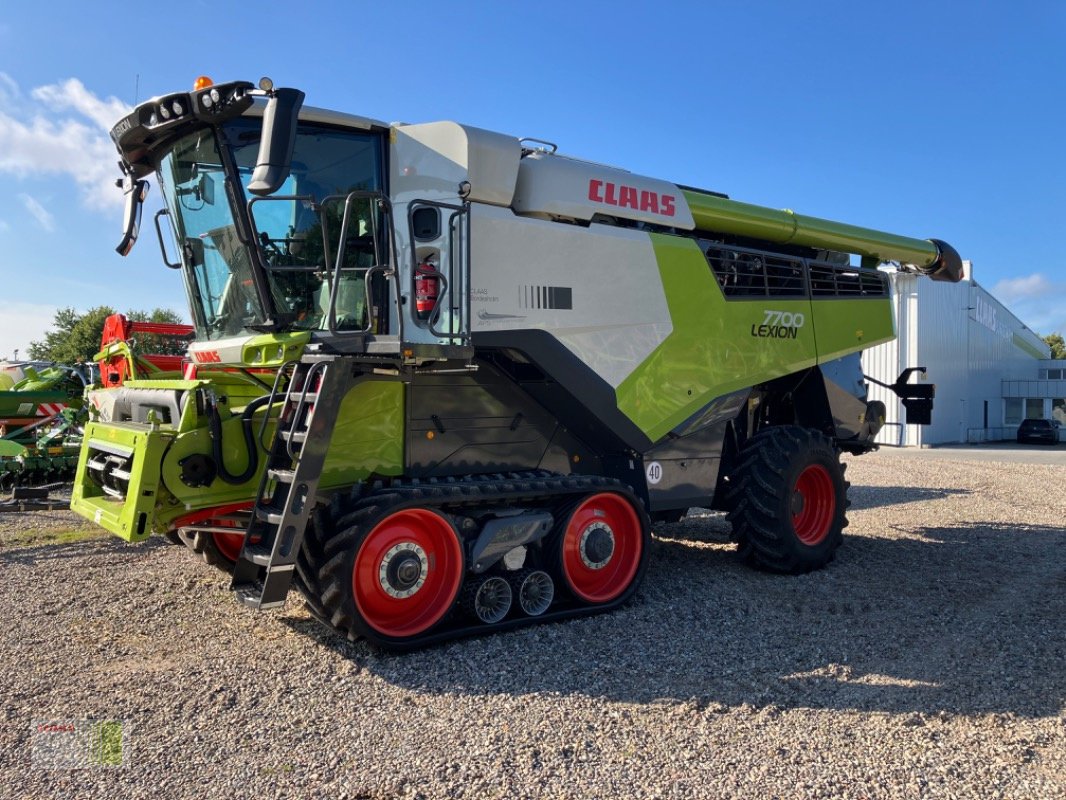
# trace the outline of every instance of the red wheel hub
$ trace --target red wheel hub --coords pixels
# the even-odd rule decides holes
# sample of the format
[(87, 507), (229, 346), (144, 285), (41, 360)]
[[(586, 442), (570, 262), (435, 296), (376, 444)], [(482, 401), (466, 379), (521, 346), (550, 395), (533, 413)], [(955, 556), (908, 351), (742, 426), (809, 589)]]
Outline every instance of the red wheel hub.
[(212, 532), (214, 543), (221, 554), (229, 561), (236, 563), (242, 549), (244, 538), (244, 530), (238, 530), (233, 533)]
[(622, 496), (614, 493), (600, 493), (587, 498), (575, 509), (567, 523), (561, 542), (561, 566), (564, 579), (572, 592), (586, 602), (595, 603), (609, 602), (621, 596), (630, 585), (636, 574), (641, 558), (643, 546), (643, 533), (640, 518), (630, 502)]
[(796, 535), (803, 544), (810, 546), (817, 545), (828, 536), (835, 516), (837, 498), (832, 477), (829, 471), (821, 464), (811, 464), (802, 471), (796, 481), (792, 498), (792, 524)]
[(356, 554), (352, 575), (352, 587), (356, 608), (370, 627), (383, 635), (394, 637), (411, 637), (423, 632), (439, 621), (454, 603), (462, 581), (464, 566), (462, 551), (457, 535), (449, 522), (437, 513), (426, 509), (409, 509), (387, 516), (365, 537)]

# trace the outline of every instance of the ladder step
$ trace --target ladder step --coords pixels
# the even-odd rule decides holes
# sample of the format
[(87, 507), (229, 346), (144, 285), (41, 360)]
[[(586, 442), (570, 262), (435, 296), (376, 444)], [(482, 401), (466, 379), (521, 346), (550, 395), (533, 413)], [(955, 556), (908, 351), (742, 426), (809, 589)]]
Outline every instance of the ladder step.
[(266, 567), (270, 564), (272, 553), (272, 548), (261, 544), (245, 546), (241, 554), (241, 558), (257, 565)]
[(318, 392), (309, 392), (305, 394), (302, 394), (298, 392), (294, 392), (290, 397), (290, 402), (295, 404), (301, 401), (306, 404), (312, 405), (318, 400)]
[(291, 484), (294, 480), (295, 476), (295, 470), (289, 469), (268, 469), (268, 474), (269, 478), (278, 482)]
[(256, 506), (254, 513), (256, 518), (276, 526), (281, 524), (283, 512), (275, 507), (265, 506)]
[(246, 606), (260, 610), (266, 610), (283, 606), (285, 601), (284, 593), (278, 598), (275, 592), (270, 592), (269, 587), (265, 587), (261, 581), (238, 585), (234, 590), (239, 601)]
[(307, 430), (291, 431), (281, 430), (283, 431), (279, 431), (279, 435), (290, 441), (302, 443), (306, 441), (307, 437)]

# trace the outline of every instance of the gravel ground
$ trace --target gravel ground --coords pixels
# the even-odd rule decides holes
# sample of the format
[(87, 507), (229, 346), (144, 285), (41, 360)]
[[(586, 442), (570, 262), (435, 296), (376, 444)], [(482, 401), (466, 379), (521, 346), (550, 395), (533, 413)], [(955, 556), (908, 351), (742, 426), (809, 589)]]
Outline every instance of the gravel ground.
[[(254, 614), (236, 605), (224, 576), (163, 541), (132, 547), (108, 536), (75, 543), (27, 545), (24, 531), (79, 527), (68, 513), (1, 515), (2, 570), (0, 797), (287, 797), (320, 798), (453, 797), (957, 797), (1064, 798), (1066, 791), (1066, 468), (872, 456), (848, 460), (853, 500), (850, 535), (830, 568), (801, 578), (759, 574), (735, 563), (722, 516), (696, 511), (679, 524), (659, 526), (644, 587), (630, 606), (615, 614), (452, 644), (403, 656), (380, 656), (328, 634), (292, 601), (283, 613)], [(31, 725), (41, 719), (122, 719), (125, 763), (117, 769), (44, 770), (31, 759)]]

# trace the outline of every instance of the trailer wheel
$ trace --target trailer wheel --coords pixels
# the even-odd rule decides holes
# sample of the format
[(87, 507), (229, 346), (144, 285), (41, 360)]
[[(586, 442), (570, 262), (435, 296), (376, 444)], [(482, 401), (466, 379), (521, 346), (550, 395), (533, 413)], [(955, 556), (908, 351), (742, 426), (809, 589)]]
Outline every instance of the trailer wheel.
[(745, 446), (730, 482), (730, 520), (741, 556), (760, 568), (779, 573), (802, 574), (822, 567), (831, 561), (842, 541), (842, 529), (848, 525), (845, 515), (847, 483), (844, 479), (844, 468), (832, 440), (820, 432), (795, 426), (773, 426), (760, 431)]
[(575, 597), (592, 604), (606, 603), (617, 599), (632, 587), (640, 574), (646, 552), (647, 527), (642, 516), (624, 496), (611, 492), (602, 492), (584, 498), (564, 517), (557, 545), (558, 569), (565, 585)]
[(330, 615), (331, 624), (352, 638), (364, 637), (377, 644), (403, 645), (405, 641), (419, 636), (437, 624), (455, 605), (463, 580), (465, 569), (463, 553), (458, 534), (450, 521), (436, 511), (422, 508), (410, 508), (369, 517), (358, 514), (354, 524), (339, 519), (338, 533), (327, 542), (324, 555), (328, 559), (320, 571), (321, 609)]

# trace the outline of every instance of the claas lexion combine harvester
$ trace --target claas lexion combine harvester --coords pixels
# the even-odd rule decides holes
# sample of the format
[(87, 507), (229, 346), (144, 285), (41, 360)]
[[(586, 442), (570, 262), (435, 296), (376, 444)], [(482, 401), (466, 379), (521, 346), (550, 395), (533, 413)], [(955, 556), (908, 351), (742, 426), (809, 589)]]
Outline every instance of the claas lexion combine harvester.
[[(952, 247), (759, 206), (558, 154), (555, 145), (452, 123), (395, 124), (304, 106), (300, 90), (198, 80), (194, 89), (145, 101), (113, 127), (127, 199), (122, 254), (134, 245), (149, 174), (156, 173), (165, 204), (154, 219), (165, 262), (183, 276), (196, 332), (181, 379), (133, 380), (90, 394), (97, 418), (87, 425), (71, 505), (76, 511), (133, 543), (157, 533), (178, 536), (230, 570), (237, 598), (254, 609), (278, 608), (294, 584), (316, 617), (344, 635), (395, 649), (616, 608), (633, 595), (646, 568), (652, 522), (677, 520), (690, 506), (727, 510), (740, 554), (761, 569), (800, 574), (827, 564), (842, 541), (847, 487), (839, 454), (871, 451), (886, 409), (868, 398), (859, 352), (895, 336), (886, 261), (937, 280), (959, 281), (962, 263)], [(933, 386), (908, 381), (909, 369), (893, 386), (915, 424), (929, 423)]]

